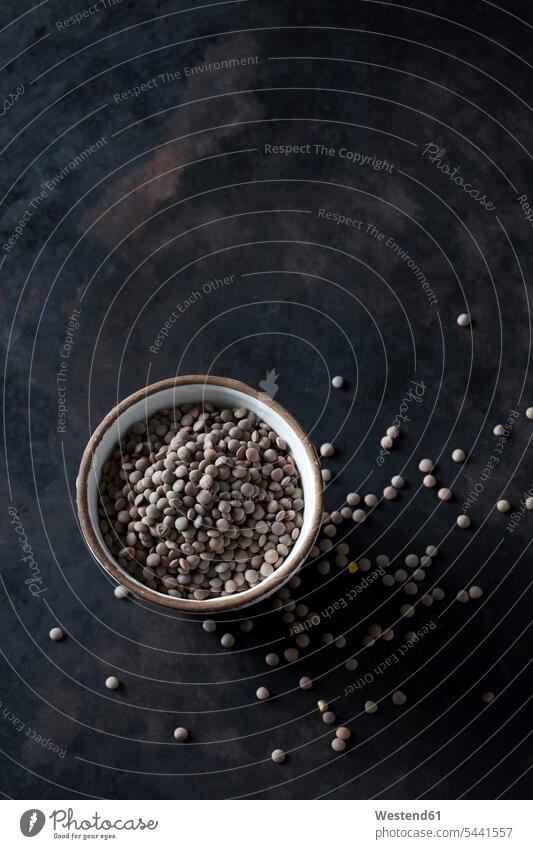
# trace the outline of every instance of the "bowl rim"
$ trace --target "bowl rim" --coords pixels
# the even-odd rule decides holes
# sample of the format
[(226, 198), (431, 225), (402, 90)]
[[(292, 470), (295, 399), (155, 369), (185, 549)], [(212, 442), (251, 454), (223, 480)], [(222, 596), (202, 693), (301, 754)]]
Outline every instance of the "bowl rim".
[[(83, 537), (94, 559), (117, 581), (135, 595), (156, 604), (187, 612), (200, 614), (229, 612), (255, 603), (269, 596), (296, 574), (310, 551), (318, 534), (323, 514), (323, 486), (318, 455), (312, 442), (297, 420), (271, 397), (237, 380), (213, 375), (190, 374), (160, 380), (132, 393), (120, 402), (107, 414), (94, 431), (83, 453), (76, 483), (76, 503)], [(239, 594), (204, 600), (193, 600), (164, 595), (138, 582), (122, 569), (108, 551), (100, 542), (95, 532), (89, 511), (88, 490), (89, 477), (92, 471), (94, 453), (104, 436), (117, 420), (129, 407), (161, 391), (191, 384), (214, 385), (240, 392), (262, 402), (285, 420), (302, 444), (311, 470), (315, 499), (315, 507), (307, 530), (298, 541), (304, 540), (296, 557), (292, 551), (269, 579)]]

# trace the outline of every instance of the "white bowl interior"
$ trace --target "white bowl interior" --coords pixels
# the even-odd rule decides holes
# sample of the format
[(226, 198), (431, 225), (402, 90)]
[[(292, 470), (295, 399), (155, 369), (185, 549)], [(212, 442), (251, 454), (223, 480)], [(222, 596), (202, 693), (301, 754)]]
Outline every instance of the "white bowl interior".
[[(304, 444), (290, 423), (274, 409), (260, 399), (233, 388), (211, 384), (193, 383), (159, 390), (125, 409), (106, 432), (94, 452), (92, 465), (87, 484), (87, 496), (89, 515), (95, 534), (103, 548), (107, 550), (99, 525), (98, 506), (98, 482), (101, 476), (103, 464), (108, 460), (115, 447), (134, 423), (152, 417), (158, 410), (193, 403), (209, 402), (220, 408), (245, 407), (259, 416), (280, 436), (287, 442), (299, 472), (304, 501), (303, 522), (300, 535), (285, 561), (297, 562), (302, 559), (300, 553), (305, 544), (305, 537), (316, 513), (318, 496), (314, 483), (314, 471)], [(266, 597), (269, 593), (269, 586), (273, 585), (271, 591), (278, 588), (275, 572), (260, 583)], [(145, 586), (124, 570), (109, 551), (109, 556), (123, 574), (141, 587)], [(248, 590), (238, 594), (238, 598), (246, 597)], [(200, 609), (204, 602), (195, 601)]]

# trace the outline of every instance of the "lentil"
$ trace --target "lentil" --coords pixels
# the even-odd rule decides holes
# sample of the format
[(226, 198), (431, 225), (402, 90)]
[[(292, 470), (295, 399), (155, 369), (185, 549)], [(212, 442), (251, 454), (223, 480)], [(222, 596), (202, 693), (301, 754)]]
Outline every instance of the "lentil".
[(341, 726), (335, 730), (336, 736), (339, 740), (346, 741), (351, 737), (351, 731), (348, 727)]
[(392, 701), (394, 705), (401, 706), (406, 703), (407, 699), (406, 695), (401, 691), (397, 690), (392, 695)]

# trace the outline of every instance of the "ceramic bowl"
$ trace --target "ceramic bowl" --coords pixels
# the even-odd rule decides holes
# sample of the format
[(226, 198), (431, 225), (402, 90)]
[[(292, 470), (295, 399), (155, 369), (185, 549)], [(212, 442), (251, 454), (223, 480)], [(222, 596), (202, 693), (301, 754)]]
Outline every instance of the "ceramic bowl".
[[(189, 375), (163, 380), (141, 389), (128, 397), (111, 410), (94, 432), (83, 454), (77, 481), (77, 505), (81, 528), (88, 547), (96, 561), (118, 582), (135, 595), (159, 605), (204, 615), (235, 610), (255, 603), (271, 595), (297, 573), (311, 549), (319, 530), (323, 509), (323, 489), (319, 461), (312, 443), (296, 420), (282, 407), (267, 395), (244, 384), (228, 378), (202, 375)], [(299, 472), (304, 501), (303, 522), (300, 535), (282, 564), (268, 577), (249, 589), (235, 595), (215, 597), (205, 600), (193, 600), (173, 597), (149, 588), (131, 576), (108, 550), (99, 527), (98, 506), (98, 485), (104, 465), (125, 433), (135, 422), (149, 418), (158, 410), (193, 403), (210, 402), (219, 408), (246, 407), (268, 423), (287, 443)]]

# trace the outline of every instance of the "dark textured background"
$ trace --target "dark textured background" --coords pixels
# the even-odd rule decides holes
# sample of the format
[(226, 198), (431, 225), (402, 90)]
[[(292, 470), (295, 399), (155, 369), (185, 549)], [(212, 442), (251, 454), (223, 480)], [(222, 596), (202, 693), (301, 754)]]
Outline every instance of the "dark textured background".
[[(7, 503), (16, 508), (41, 571), (45, 591), (35, 599), (6, 508), (1, 561), (0, 788), (13, 798), (186, 798), (251, 796), (258, 798), (456, 798), (524, 798), (531, 794), (531, 515), (525, 515), (512, 535), (492, 506), (504, 490), (515, 508), (533, 482), (530, 443), (533, 426), (522, 413), (533, 397), (529, 368), (531, 232), (516, 198), (532, 192), (531, 8), (528, 2), (419, 3), (341, 2), (120, 3), (62, 31), (55, 23), (84, 8), (84, 3), (3, 1), (0, 34), (3, 98), (23, 83), (26, 91), (2, 118), (2, 246), (45, 183), (101, 136), (107, 143), (67, 174), (31, 218), (11, 251), (1, 250), (3, 340), (7, 349), (4, 419), (8, 466), (1, 473)], [(267, 670), (263, 658), (269, 648), (289, 646), (288, 627), (268, 605), (254, 608), (255, 629), (247, 636), (232, 622), (237, 647), (229, 653), (194, 620), (135, 601), (118, 602), (108, 577), (92, 562), (79, 533), (73, 502), (77, 466), (90, 432), (115, 402), (146, 383), (178, 373), (207, 372), (231, 376), (257, 387), (271, 368), (279, 374), (278, 398), (320, 442), (332, 439), (339, 450), (329, 465), (338, 477), (326, 492), (327, 509), (339, 507), (347, 491), (378, 492), (402, 469), (409, 483), (396, 503), (381, 505), (363, 527), (344, 524), (354, 556), (385, 554), (398, 559), (431, 543), (441, 547), (424, 585), (445, 587), (446, 600), (397, 622), (404, 591), (375, 584), (313, 636), (298, 664)], [(498, 442), (491, 429), (514, 409), (521, 411), (496, 469), (472, 510), (473, 528), (461, 532), (453, 523)], [(438, 301), (431, 305), (407, 264), (369, 234), (319, 219), (321, 206), (372, 223), (409, 253), (425, 275)], [(318, 612), (361, 579), (334, 568), (326, 581), (309, 565), (297, 595)], [(392, 173), (319, 155), (266, 156), (264, 144), (307, 144), (349, 149), (393, 163)], [(82, 310), (69, 363), (67, 433), (57, 434), (57, 377), (67, 318), (74, 308)], [(352, 696), (342, 696), (347, 684), (370, 671), (430, 618), (437, 627), (385, 674)], [(402, 438), (380, 468), (379, 441), (413, 380), (425, 383), (422, 403), (411, 402)], [(486, 211), (421, 155), (430, 141), (445, 149), (445, 159), (496, 206)], [(234, 284), (205, 295), (179, 316), (157, 355), (149, 349), (171, 311), (206, 281), (234, 274)], [(334, 700), (337, 717), (354, 729), (348, 751), (338, 758), (315, 706), (319, 695)], [(446, 505), (420, 486), (419, 458), (438, 460), (438, 478), (455, 491), (455, 501)], [(184, 78), (183, 68), (240, 56), (259, 56), (260, 63)], [(177, 69), (183, 77), (116, 104), (112, 95)], [(393, 625), (396, 639), (361, 653), (361, 639), (372, 622)], [(455, 593), (473, 581), (486, 590), (482, 602), (454, 603)], [(25, 735), (28, 727), (69, 751), (61, 759)], [(321, 631), (347, 634), (347, 648), (323, 647)], [(399, 685), (410, 697), (405, 709), (394, 708), (388, 694)], [(171, 731), (181, 723), (192, 731), (189, 744), (175, 745)], [(291, 754), (283, 768), (270, 763), (270, 751), (280, 746)], [(449, 459), (454, 446), (473, 453), (464, 468)], [(296, 688), (301, 674), (321, 676), (310, 693)], [(102, 683), (116, 669), (124, 687), (111, 694)], [(474, 316), (472, 331), (457, 327), (456, 316), (467, 309)], [(361, 712), (365, 698), (384, 699), (374, 717)], [(69, 638), (53, 644), (46, 634), (59, 621)], [(255, 688), (267, 684), (277, 698), (256, 704)], [(346, 390), (329, 393), (331, 375), (345, 375)], [(343, 660), (358, 651), (358, 672), (346, 673)], [(488, 708), (480, 700), (485, 689), (498, 696)]]

